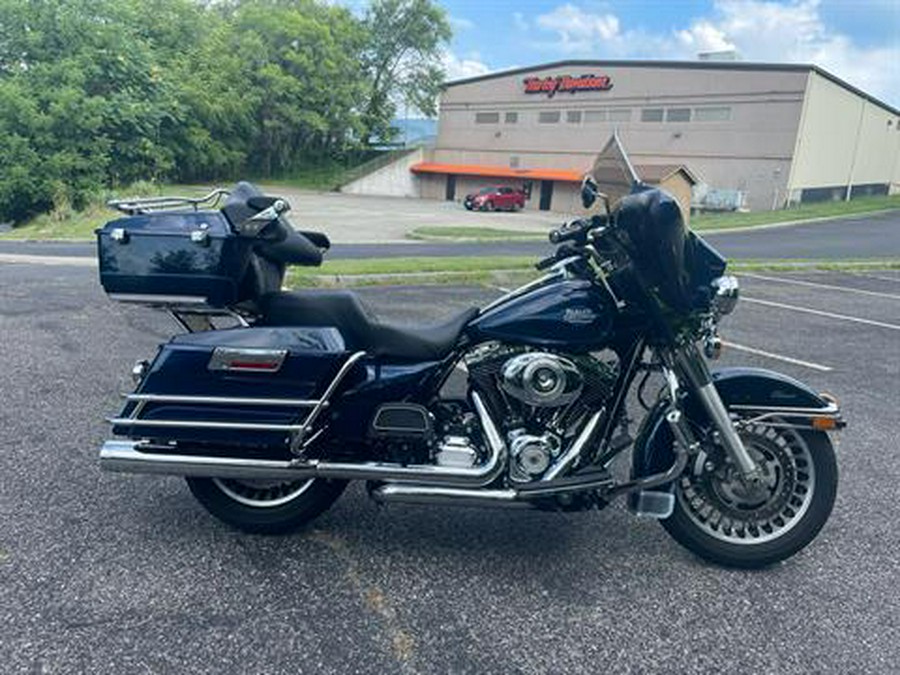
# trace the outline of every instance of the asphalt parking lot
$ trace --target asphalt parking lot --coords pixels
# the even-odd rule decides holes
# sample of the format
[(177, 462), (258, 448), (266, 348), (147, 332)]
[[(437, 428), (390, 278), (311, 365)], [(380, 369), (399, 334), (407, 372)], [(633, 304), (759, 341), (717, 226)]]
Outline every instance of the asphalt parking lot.
[[(722, 363), (747, 364), (780, 370), (839, 396), (850, 426), (837, 438), (842, 480), (833, 517), (815, 542), (795, 558), (768, 571), (740, 572), (708, 566), (677, 546), (655, 522), (634, 519), (619, 504), (601, 512), (562, 514), (402, 506), (376, 507), (356, 485), (305, 533), (275, 539), (239, 534), (213, 520), (194, 502), (181, 479), (100, 474), (95, 453), (108, 432), (102, 417), (115, 411), (133, 360), (150, 356), (171, 331), (169, 320), (148, 310), (118, 307), (103, 297), (91, 266), (0, 264), (0, 396), (0, 668), (5, 673), (652, 673), (891, 673), (900, 661), (900, 529), (896, 517), (900, 464), (897, 460), (900, 387), (900, 272), (749, 274), (742, 278), (744, 298), (722, 328), (732, 346)], [(437, 287), (360, 290), (379, 314), (405, 320), (437, 316), (496, 296), (496, 289)]]

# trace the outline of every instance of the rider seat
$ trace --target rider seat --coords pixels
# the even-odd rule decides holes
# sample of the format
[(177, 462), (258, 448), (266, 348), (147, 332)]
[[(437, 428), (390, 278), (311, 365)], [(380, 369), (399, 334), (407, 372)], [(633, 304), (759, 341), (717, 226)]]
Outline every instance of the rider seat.
[(477, 315), (479, 310), (473, 307), (441, 322), (412, 327), (395, 325), (377, 319), (353, 292), (342, 290), (305, 290), (303, 291), (270, 293), (260, 298), (261, 319), (259, 325), (278, 326), (334, 326), (340, 331), (349, 350), (354, 351), (363, 350), (374, 356), (410, 360), (439, 360), (449, 355), (466, 325)]

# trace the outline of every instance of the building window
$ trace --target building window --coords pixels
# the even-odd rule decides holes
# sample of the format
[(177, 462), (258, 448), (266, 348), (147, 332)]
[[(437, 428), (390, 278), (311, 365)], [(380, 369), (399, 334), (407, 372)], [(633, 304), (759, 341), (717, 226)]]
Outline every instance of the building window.
[(561, 115), (560, 111), (544, 111), (539, 113), (538, 122), (544, 124), (551, 124), (560, 122)]
[(726, 106), (720, 106), (716, 107), (702, 107), (694, 109), (693, 119), (698, 122), (711, 121), (728, 121), (731, 117), (731, 108)]
[(505, 115), (504, 120), (506, 124), (516, 124), (518, 121), (518, 112), (506, 112)]
[(641, 122), (662, 122), (664, 117), (664, 112), (663, 108), (646, 108), (641, 110)]
[(691, 108), (668, 108), (666, 111), (666, 122), (690, 122), (691, 118)]
[(566, 115), (566, 119), (567, 123), (577, 124), (581, 123), (582, 119), (582, 111), (567, 111)]
[(479, 112), (475, 114), (475, 124), (498, 124), (500, 119), (499, 112)]
[(593, 123), (602, 123), (607, 121), (607, 110), (588, 110), (584, 112), (583, 119), (586, 124)]
[(631, 109), (623, 108), (614, 108), (609, 110), (608, 115), (609, 121), (614, 122), (629, 122), (631, 119)]

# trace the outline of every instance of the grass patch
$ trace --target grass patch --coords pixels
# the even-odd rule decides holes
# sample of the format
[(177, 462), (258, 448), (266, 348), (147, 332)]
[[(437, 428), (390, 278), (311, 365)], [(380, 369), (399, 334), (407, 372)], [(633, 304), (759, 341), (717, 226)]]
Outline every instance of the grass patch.
[(318, 166), (312, 166), (297, 170), (285, 175), (273, 178), (267, 177), (254, 177), (247, 179), (251, 182), (267, 186), (303, 189), (318, 191), (334, 191), (344, 182), (344, 177), (349, 171), (348, 167), (338, 164), (327, 164)]
[(146, 182), (116, 190), (112, 190), (98, 197), (84, 209), (79, 211), (69, 208), (56, 209), (49, 213), (39, 215), (22, 225), (0, 235), (0, 239), (27, 240), (93, 240), (94, 230), (107, 222), (123, 215), (119, 212), (106, 206), (106, 201), (117, 198), (158, 196), (164, 194), (193, 197), (201, 196), (209, 191), (207, 187), (176, 185), (162, 185)]
[(418, 240), (481, 241), (526, 240), (546, 240), (548, 234), (538, 232), (522, 230), (508, 230), (485, 227), (450, 227), (426, 226), (417, 228), (407, 234), (407, 238)]
[[(486, 285), (516, 287), (544, 274), (534, 270), (532, 257), (505, 256), (478, 258), (397, 258), (329, 261), (314, 270), (298, 268), (289, 269), (286, 286), (292, 288), (331, 286), (411, 285)], [(794, 259), (790, 260), (734, 260), (729, 262), (728, 271), (734, 273), (760, 271), (798, 271), (821, 270), (848, 271), (900, 269), (900, 259), (835, 261)]]
[(741, 213), (732, 213), (698, 214), (691, 217), (690, 227), (698, 231), (758, 226), (802, 220), (848, 216), (889, 209), (900, 209), (900, 195), (872, 197), (855, 199), (848, 202), (828, 202), (809, 204), (803, 204), (784, 210)]
[(348, 275), (412, 274), (421, 273), (462, 272), (482, 272), (486, 270), (502, 270), (531, 268), (537, 259), (530, 256), (496, 256), (472, 257), (407, 257), (331, 260), (327, 261), (313, 271), (308, 268), (291, 268), (289, 272), (290, 276), (329, 275), (339, 276)]

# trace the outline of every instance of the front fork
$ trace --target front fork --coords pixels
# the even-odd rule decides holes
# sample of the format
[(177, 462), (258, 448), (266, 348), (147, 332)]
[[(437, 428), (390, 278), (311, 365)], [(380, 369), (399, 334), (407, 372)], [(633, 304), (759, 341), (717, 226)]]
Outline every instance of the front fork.
[(747, 450), (736, 431), (727, 409), (724, 404), (715, 387), (705, 361), (693, 343), (677, 348), (663, 354), (663, 360), (667, 368), (667, 377), (673, 400), (677, 405), (677, 388), (681, 382), (686, 382), (694, 393), (709, 416), (729, 457), (738, 469), (745, 482), (752, 483), (758, 481), (761, 477), (760, 469)]

